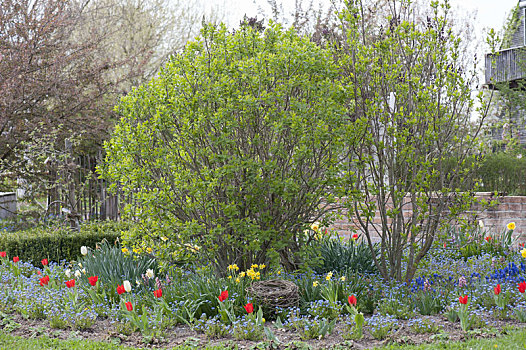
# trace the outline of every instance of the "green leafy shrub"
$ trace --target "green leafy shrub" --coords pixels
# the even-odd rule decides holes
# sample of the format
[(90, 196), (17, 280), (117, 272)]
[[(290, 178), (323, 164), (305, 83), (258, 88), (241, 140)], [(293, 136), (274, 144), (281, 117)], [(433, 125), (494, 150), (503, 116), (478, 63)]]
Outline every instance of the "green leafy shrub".
[(65, 227), (61, 226), (53, 228), (47, 228), (39, 227), (24, 231), (4, 233), (0, 236), (0, 250), (5, 251), (11, 256), (19, 256), (20, 260), (31, 261), (37, 265), (43, 258), (57, 262), (64, 260), (69, 261), (76, 260), (81, 254), (80, 248), (83, 246), (94, 247), (100, 242), (104, 240), (110, 242), (114, 242), (120, 238), (121, 232), (127, 230), (131, 225), (124, 222), (109, 222), (96, 222), (83, 224), (80, 228), (80, 232), (72, 231)]
[(290, 271), (303, 262), (302, 248), (308, 238), (301, 234), (308, 224), (328, 213), (335, 200), (331, 191), (338, 186), (343, 175), (341, 157), (344, 153), (343, 139), (354, 139), (346, 133), (347, 112), (338, 69), (329, 50), (320, 47), (291, 30), (284, 31), (277, 25), (272, 24), (262, 33), (245, 26), (230, 34), (224, 26), (206, 26), (197, 40), (188, 44), (183, 52), (172, 59), (149, 84), (136, 89), (122, 100), (115, 110), (123, 117), (116, 126), (111, 140), (105, 144), (107, 155), (101, 171), (104, 178), (121, 185), (125, 194), (133, 194), (139, 205), (127, 208), (127, 213), (142, 220), (151, 231), (127, 237), (129, 241), (141, 241), (146, 235), (157, 241), (163, 235), (179, 245), (190, 243), (199, 245), (202, 258), (214, 264), (221, 275), (232, 262), (244, 269), (254, 263), (280, 262)]
[[(368, 245), (363, 241), (359, 241), (351, 239), (346, 242), (335, 238), (327, 237), (314, 244), (315, 249), (321, 256), (322, 263), (317, 266), (312, 266), (315, 272), (322, 274), (332, 271), (339, 272), (344, 272), (349, 271), (365, 273), (373, 273), (378, 271), (373, 260), (373, 255)], [(379, 251), (377, 243), (374, 247), (374, 254), (378, 255)]]

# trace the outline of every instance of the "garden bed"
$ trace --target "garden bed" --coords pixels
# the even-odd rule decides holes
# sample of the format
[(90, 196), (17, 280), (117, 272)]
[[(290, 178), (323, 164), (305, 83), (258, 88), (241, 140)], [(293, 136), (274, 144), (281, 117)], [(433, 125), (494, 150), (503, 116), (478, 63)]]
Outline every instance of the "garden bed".
[(470, 233), (438, 243), (424, 260), (415, 278), (409, 283), (383, 280), (375, 270), (371, 254), (358, 236), (345, 243), (327, 236), (317, 242), (315, 251), (320, 253), (323, 262), (304, 272), (288, 273), (278, 266), (254, 265), (242, 269), (232, 263), (222, 277), (209, 267), (193, 263), (178, 267), (161, 267), (152, 248), (124, 247), (103, 243), (94, 248), (82, 247), (80, 260), (69, 263), (55, 263), (44, 259), (34, 265), (0, 251), (0, 326), (3, 331), (24, 337), (32, 337), (46, 334), (59, 339), (82, 338), (122, 344), (133, 347), (156, 347), (169, 348), (179, 345), (201, 347), (207, 345), (244, 348), (264, 347), (285, 348), (331, 348), (339, 345), (358, 349), (380, 347), (389, 344), (418, 344), (495, 337), (526, 326), (526, 249), (508, 246), (494, 234), (490, 240), (484, 231), (478, 234)]

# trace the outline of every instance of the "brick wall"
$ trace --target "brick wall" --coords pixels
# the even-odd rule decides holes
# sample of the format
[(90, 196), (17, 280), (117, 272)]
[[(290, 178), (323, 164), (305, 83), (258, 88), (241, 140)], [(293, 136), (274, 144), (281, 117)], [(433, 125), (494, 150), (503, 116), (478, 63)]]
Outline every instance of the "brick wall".
[[(497, 232), (502, 232), (506, 227), (509, 222), (515, 222), (516, 228), (513, 235), (519, 236), (522, 242), (526, 241), (526, 196), (504, 196), (496, 198), (489, 192), (476, 193), (477, 199), (485, 199), (488, 201), (498, 199), (498, 205), (488, 208), (484, 208), (479, 204), (474, 205), (471, 211), (465, 214), (475, 222), (482, 220), (486, 229)], [(358, 223), (350, 220), (345, 214), (341, 218), (335, 221), (331, 228), (335, 230), (345, 237), (349, 237), (353, 230), (359, 227)], [(411, 216), (412, 211), (409, 204), (403, 211), (405, 217)], [(381, 223), (378, 210), (373, 221), (376, 227)], [(370, 226), (371, 231), (374, 226)]]

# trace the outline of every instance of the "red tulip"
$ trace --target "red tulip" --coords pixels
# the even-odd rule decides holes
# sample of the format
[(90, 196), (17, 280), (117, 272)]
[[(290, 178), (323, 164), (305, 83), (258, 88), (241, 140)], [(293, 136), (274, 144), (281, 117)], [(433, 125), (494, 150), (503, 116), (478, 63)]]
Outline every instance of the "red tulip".
[(492, 239), (490, 238), (492, 237), (488, 236), (484, 238), (486, 239), (485, 240), (488, 242)]
[(47, 276), (45, 276), (41, 278), (40, 279), (40, 286), (48, 285), (49, 279), (50, 281), (49, 276), (45, 275)]
[(494, 293), (495, 295), (499, 295), (501, 291), (501, 285), (499, 284), (496, 285), (498, 286), (494, 287)]
[(526, 282), (522, 282), (518, 284), (518, 288), (520, 293), (525, 293), (526, 289)]
[(358, 237), (358, 233), (357, 235), (356, 233), (352, 235), (352, 239), (355, 240), (357, 240), (359, 236)]
[(43, 266), (47, 266), (48, 264), (48, 260), (46, 259), (42, 259), (41, 262)]
[(348, 301), (351, 306), (356, 306), (357, 302), (357, 298), (353, 295), (352, 295), (348, 297)]
[(71, 280), (65, 282), (65, 283), (68, 288), (73, 288), (75, 285), (75, 280), (73, 279)]
[(459, 303), (463, 304), (467, 304), (468, 300), (468, 295), (464, 295), (466, 296), (460, 296), (459, 299)]
[(228, 290), (225, 290), (224, 292), (223, 290), (218, 298), (220, 302), (221, 302), (225, 301), (228, 297)]
[(133, 310), (133, 306), (131, 302), (126, 302), (125, 305), (128, 311), (132, 311)]
[(6, 252), (5, 251), (1, 251), (0, 253), (0, 257), (5, 258), (6, 256)]
[(98, 280), (98, 276), (92, 276), (88, 278), (89, 284), (93, 286), (95, 286)]
[(13, 257), (13, 262), (17, 263), (18, 261), (19, 263), (19, 258), (20, 257), (17, 256)]
[(124, 285), (118, 285), (117, 289), (117, 293), (120, 295), (124, 293), (125, 291)]
[(162, 289), (158, 289), (153, 292), (155, 297), (158, 298), (162, 297)]
[(247, 303), (244, 307), (247, 313), (250, 314), (253, 312), (254, 308), (253, 309), (253, 304), (251, 303)]

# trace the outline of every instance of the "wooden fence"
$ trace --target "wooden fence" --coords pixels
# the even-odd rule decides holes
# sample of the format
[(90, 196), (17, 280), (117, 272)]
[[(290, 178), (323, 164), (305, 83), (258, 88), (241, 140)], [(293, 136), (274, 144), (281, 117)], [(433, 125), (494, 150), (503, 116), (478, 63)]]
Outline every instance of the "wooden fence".
[(133, 203), (133, 199), (124, 195), (120, 190), (115, 194), (110, 194), (108, 187), (110, 186), (106, 181), (100, 178), (96, 171), (97, 165), (101, 163), (103, 158), (101, 151), (96, 156), (88, 155), (79, 156), (71, 158), (69, 164), (57, 170), (50, 170), (50, 183), (53, 184), (48, 191), (47, 201), (48, 207), (48, 213), (57, 216), (66, 216), (72, 220), (84, 221), (89, 220), (104, 220), (108, 219), (115, 220), (119, 219), (123, 210), (124, 205), (128, 203)]

